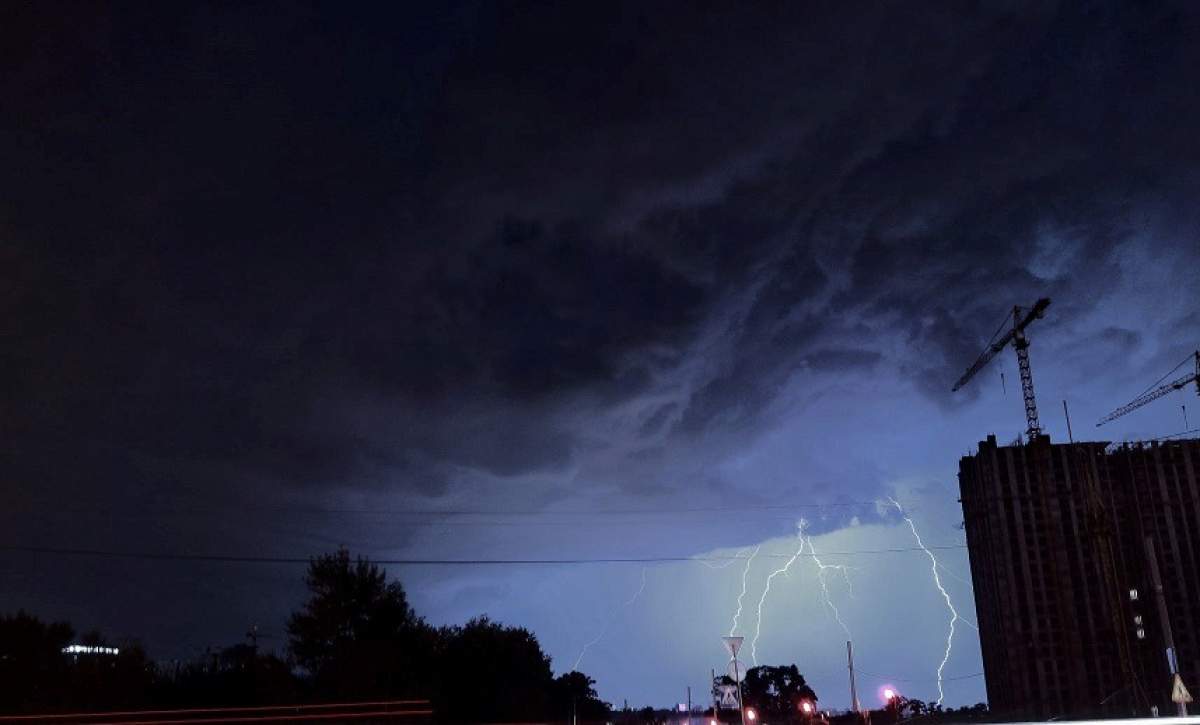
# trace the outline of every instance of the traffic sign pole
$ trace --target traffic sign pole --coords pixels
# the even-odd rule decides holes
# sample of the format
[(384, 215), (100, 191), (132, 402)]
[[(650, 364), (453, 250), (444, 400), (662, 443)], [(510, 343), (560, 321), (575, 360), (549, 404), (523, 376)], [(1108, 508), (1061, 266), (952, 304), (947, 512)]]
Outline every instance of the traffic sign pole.
[(738, 697), (739, 716), (741, 725), (745, 725), (745, 710), (741, 685), (742, 675), (739, 671), (739, 663), (737, 659), (737, 654), (744, 641), (744, 637), (731, 635), (721, 638), (724, 644), (731, 657), (731, 662), (737, 687)]
[(739, 712), (741, 725), (745, 725), (745, 709), (742, 690), (741, 677), (738, 671), (738, 661), (736, 657), (732, 659), (735, 673), (735, 678), (738, 689), (738, 694)]

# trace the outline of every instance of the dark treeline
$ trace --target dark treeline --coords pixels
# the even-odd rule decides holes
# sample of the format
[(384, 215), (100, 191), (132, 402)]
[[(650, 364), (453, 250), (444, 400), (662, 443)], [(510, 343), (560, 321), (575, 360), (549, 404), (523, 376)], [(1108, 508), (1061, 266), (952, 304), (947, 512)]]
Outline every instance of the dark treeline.
[(311, 561), (306, 578), (310, 597), (288, 620), (288, 647), (283, 655), (262, 652), (252, 644), (238, 644), (183, 663), (154, 663), (137, 643), (117, 643), (119, 654), (63, 652), (71, 644), (109, 646), (98, 632), (79, 636), (67, 622), (46, 623), (24, 612), (0, 617), (0, 712), (11, 713), (211, 706), (244, 706), (386, 698), (432, 700), (437, 719), (450, 722), (493, 721), (566, 721), (575, 713), (579, 721), (606, 720), (611, 709), (597, 698), (592, 679), (577, 671), (554, 676), (550, 661), (531, 632), (479, 617), (459, 626), (431, 627), (411, 609), (401, 584), (387, 580), (385, 572), (365, 559), (352, 560), (348, 552), (342, 550)]

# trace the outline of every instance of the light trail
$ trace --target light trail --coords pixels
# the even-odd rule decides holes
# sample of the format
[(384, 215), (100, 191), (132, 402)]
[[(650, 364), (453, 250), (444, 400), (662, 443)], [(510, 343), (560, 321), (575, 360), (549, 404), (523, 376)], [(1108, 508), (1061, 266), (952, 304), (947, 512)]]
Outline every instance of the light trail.
[[(429, 713), (425, 708), (431, 703), (427, 700), (388, 700), (353, 702), (234, 707), (218, 707), (128, 710), (109, 710), (105, 711), (20, 715), (0, 715), (0, 723), (14, 722), (101, 719), (110, 720), (115, 717), (136, 717), (227, 714), (238, 713), (269, 713), (275, 711), (287, 711), (293, 715), (306, 711), (326, 711), (336, 709), (392, 708), (408, 706), (419, 706), (418, 713)], [(402, 710), (390, 709), (390, 714), (405, 714)]]
[(839, 570), (850, 588), (849, 593), (853, 596), (851, 583), (846, 565), (826, 565), (819, 559), (813, 544), (813, 538), (810, 534), (807, 540), (810, 555), (818, 570), (818, 578), (821, 588), (822, 596), (825, 604), (831, 611), (835, 620), (842, 629), (848, 640), (852, 641), (853, 637), (848, 627), (841, 617), (838, 607), (834, 604), (830, 595), (825, 576), (827, 569)]
[(753, 551), (746, 560), (745, 566), (742, 575), (742, 588), (737, 600), (737, 607), (729, 633), (729, 636), (734, 636), (737, 629), (739, 620), (742, 614), (743, 600), (747, 592), (748, 576), (752, 562), (759, 552), (761, 545), (755, 547)]
[(757, 660), (756, 645), (761, 633), (761, 627), (763, 615), (763, 606), (767, 597), (770, 593), (772, 580), (778, 575), (787, 573), (791, 566), (802, 553), (805, 545), (803, 530), (806, 521), (801, 519), (797, 536), (800, 540), (800, 546), (784, 565), (770, 574), (767, 578), (757, 608), (757, 616), (755, 633), (751, 643), (751, 659), (757, 667)]
[(960, 618), (947, 591), (942, 584), (938, 572), (939, 564), (935, 556), (924, 544), (911, 518), (907, 516), (900, 504), (893, 498), (889, 497), (890, 502), (894, 505), (909, 527), (919, 547), (924, 551), (931, 561), (931, 570), (935, 585), (944, 599), (951, 614), (944, 655), (937, 669), (937, 684), (939, 696), (935, 704), (940, 706), (944, 700), (943, 677), (944, 669), (951, 655), (955, 626)]
[(589, 649), (594, 645), (600, 642), (604, 637), (622, 609), (626, 609), (632, 606), (638, 599), (645, 589), (647, 567), (643, 567), (641, 573), (641, 580), (638, 588), (631, 598), (626, 601), (620, 606), (613, 610), (600, 632), (590, 641), (584, 645), (572, 666), (572, 670), (577, 672), (581, 661)]

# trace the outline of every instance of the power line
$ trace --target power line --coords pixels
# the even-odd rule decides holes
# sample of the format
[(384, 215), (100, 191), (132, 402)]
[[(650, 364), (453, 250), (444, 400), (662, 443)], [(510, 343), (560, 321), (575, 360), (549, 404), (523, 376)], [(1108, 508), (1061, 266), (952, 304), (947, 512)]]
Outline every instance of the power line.
[(272, 507), (249, 505), (232, 505), (224, 508), (210, 507), (176, 507), (121, 509), (100, 506), (64, 507), (50, 501), (36, 503), (50, 509), (49, 513), (170, 514), (227, 514), (233, 511), (264, 512), (288, 514), (409, 516), (549, 516), (553, 515), (578, 516), (642, 515), (653, 516), (705, 513), (719, 514), (764, 511), (818, 510), (832, 508), (860, 508), (877, 506), (877, 501), (862, 501), (728, 507), (660, 507), (652, 509), (554, 509), (532, 510), (446, 509), (401, 509), (325, 507)]
[[(412, 558), (401, 559), (369, 558), (373, 564), (399, 566), (473, 566), (630, 564), (713, 562), (746, 559), (738, 556), (658, 556), (654, 557), (601, 557), (546, 559), (540, 558), (516, 559), (458, 559)], [(120, 559), (185, 562), (308, 565), (311, 557), (190, 554), (116, 551), (93, 549), (26, 546), (0, 546), (0, 552)], [(836, 552), (822, 552), (822, 556), (849, 556), (923, 552), (921, 548), (910, 547)], [(965, 549), (964, 544), (927, 547), (936, 550)], [(789, 554), (759, 554), (763, 558), (789, 558)]]
[[(434, 528), (450, 527), (467, 528), (493, 528), (516, 527), (521, 528), (544, 527), (631, 527), (661, 526), (669, 524), (652, 519), (630, 520), (589, 520), (582, 519), (562, 521), (518, 520), (501, 521), (493, 520), (419, 520), (389, 519), (384, 521), (362, 522), (369, 525), (384, 525), (393, 529)], [(186, 517), (193, 514), (181, 512), (110, 512), (88, 511), (87, 514), (99, 516), (110, 516), (120, 519), (169, 516), (176, 515)], [(755, 517), (756, 521), (773, 521), (795, 523), (795, 517), (766, 515)], [(45, 512), (43, 515), (78, 515), (85, 512), (63, 511)], [(219, 513), (211, 511), (211, 515), (230, 516), (229, 512)]]
[[(919, 678), (911, 678), (897, 677), (886, 675), (882, 675), (865, 671), (857, 670), (863, 674), (871, 677), (881, 679), (885, 681), (910, 682), (925, 682), (934, 681), (938, 678), (931, 677)], [(950, 681), (970, 679), (985, 676), (982, 671), (977, 673), (968, 674), (949, 677), (943, 677), (941, 681)]]

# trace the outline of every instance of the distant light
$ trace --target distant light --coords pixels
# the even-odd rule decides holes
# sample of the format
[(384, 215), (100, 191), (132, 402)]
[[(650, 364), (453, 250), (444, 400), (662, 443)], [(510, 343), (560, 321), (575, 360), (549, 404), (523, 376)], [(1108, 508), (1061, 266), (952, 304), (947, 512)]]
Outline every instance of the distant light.
[(754, 709), (746, 709), (746, 716), (747, 720), (752, 721), (756, 720), (757, 714)]
[(719, 725), (718, 721), (715, 719), (711, 719), (709, 725)]
[(684, 703), (679, 703), (677, 706), (677, 711), (680, 712), (687, 712), (688, 708), (686, 704)]
[(1139, 627), (1143, 625), (1143, 617), (1140, 615), (1135, 615), (1134, 617), (1134, 621), (1135, 625), (1139, 626)]
[(1146, 635), (1145, 630), (1141, 628), (1136, 630), (1136, 635), (1139, 640), (1145, 639)]
[(814, 708), (812, 704), (807, 701), (803, 701), (800, 705), (800, 709), (806, 714), (811, 714)]
[(1129, 589), (1129, 596), (1131, 601), (1137, 601), (1139, 597), (1137, 589)]
[(119, 654), (119, 648), (112, 647), (92, 646), (88, 646), (76, 644), (65, 646), (61, 651), (65, 654), (95, 654), (112, 655), (114, 656)]
[(890, 701), (894, 699), (897, 695), (896, 691), (891, 688), (885, 688), (883, 692), (884, 699)]

